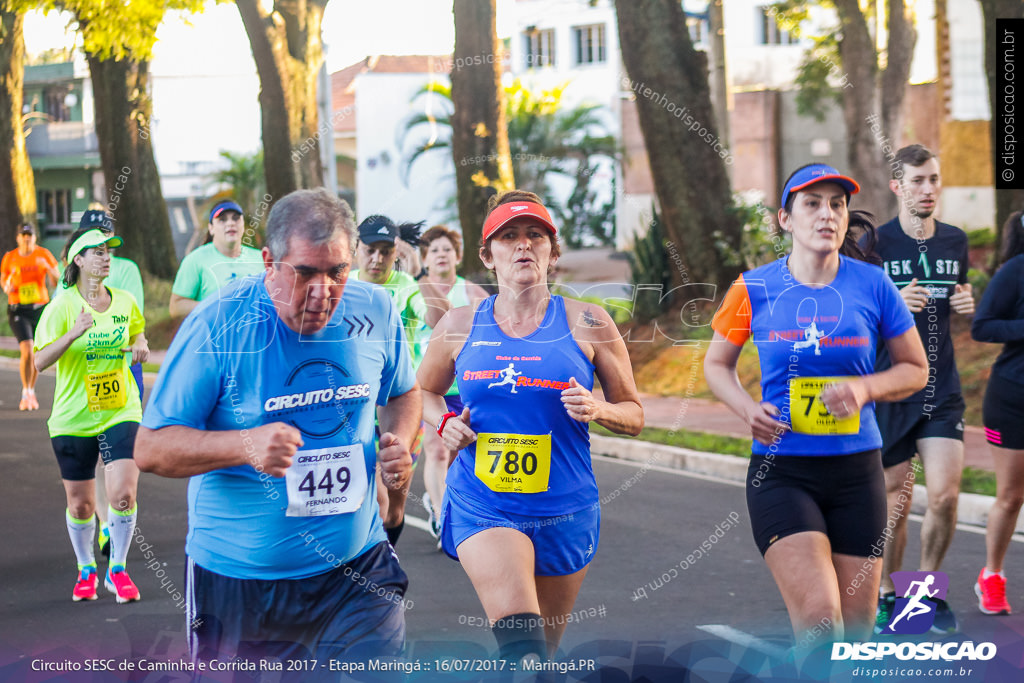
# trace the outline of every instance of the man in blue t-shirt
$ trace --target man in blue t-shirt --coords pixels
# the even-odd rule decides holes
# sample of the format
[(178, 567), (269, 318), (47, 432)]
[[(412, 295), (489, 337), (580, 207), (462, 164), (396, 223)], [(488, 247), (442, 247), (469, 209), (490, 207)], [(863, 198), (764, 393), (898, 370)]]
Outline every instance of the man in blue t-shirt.
[[(421, 419), (421, 399), (408, 357), (402, 322), (385, 291), (348, 278), (356, 236), (349, 206), (321, 189), (296, 191), (279, 200), (268, 217), (264, 273), (243, 278), (200, 304), (184, 322), (169, 350), (139, 431), (136, 452), (140, 469), (171, 477), (190, 477), (186, 614), (193, 660), (233, 657), (293, 660), (398, 654), (404, 643), (404, 595), (408, 581), (386, 539), (377, 510), (375, 472), (378, 462), (387, 488), (404, 488), (411, 475), (410, 445)], [(374, 417), (379, 405), (379, 453), (374, 450)]]
[[(922, 145), (911, 145), (896, 152), (890, 189), (900, 198), (899, 216), (878, 228), (876, 252), (912, 314), (928, 355), (929, 373), (927, 387), (902, 401), (880, 404), (876, 415), (883, 438), (882, 456), (885, 473), (888, 512), (892, 533), (885, 536), (881, 590), (876, 618), (876, 632), (882, 632), (890, 622), (897, 597), (890, 573), (901, 570), (906, 538), (906, 518), (909, 513), (916, 471), (911, 460), (918, 453), (927, 478), (928, 504), (922, 528), (919, 571), (938, 572), (955, 530), (958, 497), (964, 460), (963, 435), (964, 406), (950, 328), (951, 312), (969, 316), (975, 311), (971, 285), (967, 282), (968, 242), (965, 232), (934, 219), (941, 191), (940, 160)], [(953, 633), (959, 628), (954, 614), (945, 601), (934, 597), (936, 611), (932, 632)], [(880, 348), (875, 369), (882, 370), (891, 365), (887, 350)]]

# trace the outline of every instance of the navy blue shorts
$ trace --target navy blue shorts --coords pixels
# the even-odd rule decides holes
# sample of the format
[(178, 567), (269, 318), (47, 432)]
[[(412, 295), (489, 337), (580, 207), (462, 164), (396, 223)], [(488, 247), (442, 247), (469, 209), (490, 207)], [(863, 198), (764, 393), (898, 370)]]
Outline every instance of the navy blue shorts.
[(473, 498), (459, 494), (448, 487), (445, 492), (441, 516), (441, 531), (442, 549), (453, 559), (458, 560), (457, 547), (470, 537), (489, 528), (504, 527), (516, 529), (528, 536), (533, 543), (535, 555), (535, 576), (560, 576), (574, 573), (584, 568), (593, 558), (599, 543), (600, 507), (595, 505), (558, 516), (541, 517), (502, 512)]
[(135, 441), (139, 423), (135, 422), (124, 422), (112, 426), (105, 432), (92, 437), (62, 436), (51, 437), (51, 441), (63, 479), (69, 481), (86, 481), (95, 479), (97, 463), (101, 458), (104, 464), (123, 459), (132, 459)]
[(362, 660), (382, 656), (397, 656), (403, 651), (405, 636), (405, 596), (408, 579), (390, 545), (385, 541), (374, 546), (362, 555), (325, 573), (301, 579), (260, 580), (231, 578), (209, 571), (189, 559), (186, 566), (186, 620), (189, 636), (188, 646), (193, 661), (227, 660), (235, 657), (255, 662), (264, 659), (280, 661), (318, 659), (323, 663), (329, 659)]
[(886, 525), (886, 503), (884, 477), (878, 449), (859, 453), (834, 456), (777, 456), (752, 455), (748, 471), (746, 496), (754, 539), (762, 555), (779, 539), (799, 532), (818, 531), (828, 536), (832, 552), (862, 557), (876, 556), (882, 540), (882, 533)]
[(876, 420), (883, 439), (882, 458), (884, 467), (889, 468), (913, 458), (917, 451), (917, 440), (927, 438), (948, 438), (963, 441), (964, 429), (963, 417), (965, 406), (962, 396), (958, 393), (944, 398), (938, 405), (919, 403), (876, 403)]

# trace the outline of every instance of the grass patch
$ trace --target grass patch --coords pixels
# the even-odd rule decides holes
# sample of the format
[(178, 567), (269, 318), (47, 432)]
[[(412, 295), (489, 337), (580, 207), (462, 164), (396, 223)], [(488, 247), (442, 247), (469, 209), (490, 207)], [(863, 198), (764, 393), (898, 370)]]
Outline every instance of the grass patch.
[[(749, 458), (753, 440), (682, 429), (673, 431), (659, 428), (645, 427), (637, 438), (643, 441), (686, 448), (697, 451), (723, 454)], [(996, 478), (995, 473), (972, 467), (965, 467), (962, 475), (961, 492), (995, 496), (996, 492)], [(624, 435), (616, 434), (593, 422), (590, 430), (595, 434), (620, 438), (633, 438)], [(916, 484), (925, 485), (925, 476), (923, 471), (918, 472)]]
[[(651, 427), (644, 427), (637, 438), (644, 441), (686, 448), (703, 452), (712, 452), (749, 458), (751, 449), (752, 440), (697, 431), (681, 429), (673, 430)], [(627, 436), (614, 433), (595, 423), (591, 423), (591, 431), (596, 434), (621, 438), (633, 438)]]

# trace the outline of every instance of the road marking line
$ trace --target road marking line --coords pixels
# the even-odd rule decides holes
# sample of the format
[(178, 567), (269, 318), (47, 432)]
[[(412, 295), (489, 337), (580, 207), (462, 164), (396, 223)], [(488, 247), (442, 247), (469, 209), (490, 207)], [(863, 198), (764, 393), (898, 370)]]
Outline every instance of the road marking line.
[(738, 645), (755, 650), (775, 659), (783, 660), (788, 656), (789, 650), (772, 644), (755, 636), (751, 635), (727, 625), (708, 624), (695, 626), (701, 630)]
[(406, 514), (404, 518), (406, 524), (427, 532), (430, 533), (430, 524), (425, 520), (412, 515)]

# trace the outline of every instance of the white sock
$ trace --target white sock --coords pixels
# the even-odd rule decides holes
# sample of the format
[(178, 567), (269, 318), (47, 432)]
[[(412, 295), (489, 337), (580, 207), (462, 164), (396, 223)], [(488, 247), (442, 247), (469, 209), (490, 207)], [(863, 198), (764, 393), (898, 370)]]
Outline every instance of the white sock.
[(66, 510), (66, 522), (68, 531), (76, 556), (79, 568), (90, 565), (95, 566), (95, 556), (93, 550), (93, 544), (96, 528), (96, 518), (94, 514), (87, 520), (79, 520), (72, 517), (69, 510)]
[(992, 572), (986, 567), (983, 574), (983, 579), (986, 579), (995, 574), (1004, 579), (1005, 581), (1005, 576), (1002, 571), (998, 572)]
[(129, 512), (119, 512), (112, 507), (108, 507), (108, 527), (110, 535), (111, 550), (110, 557), (110, 568), (124, 567), (136, 524), (138, 504), (136, 504)]

